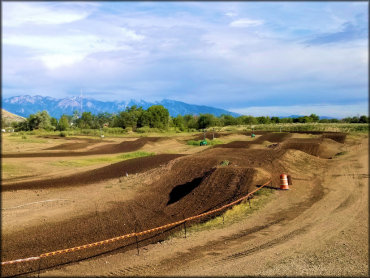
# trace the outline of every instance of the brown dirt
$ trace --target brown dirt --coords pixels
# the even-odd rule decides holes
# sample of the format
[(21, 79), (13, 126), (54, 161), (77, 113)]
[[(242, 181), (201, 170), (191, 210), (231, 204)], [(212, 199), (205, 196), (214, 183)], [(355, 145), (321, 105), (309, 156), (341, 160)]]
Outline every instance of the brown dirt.
[(331, 158), (339, 152), (338, 148), (340, 144), (330, 139), (322, 138), (316, 138), (318, 139), (312, 138), (308, 139), (302, 138), (294, 138), (286, 141), (280, 146), (284, 149), (294, 149), (302, 151), (311, 155), (317, 156), (323, 158)]
[(143, 172), (156, 167), (182, 155), (175, 154), (161, 154), (153, 156), (143, 157), (123, 161), (100, 168), (84, 172), (58, 178), (55, 178), (36, 180), (6, 184), (2, 184), (2, 191), (4, 192), (12, 190), (23, 190), (55, 188), (66, 187), (71, 187), (80, 185), (86, 185), (114, 178), (119, 178), (127, 174), (131, 175), (132, 174)]
[[(214, 139), (213, 138), (213, 134), (215, 139), (225, 137), (232, 135), (232, 133), (220, 132), (206, 132), (205, 137), (210, 140)], [(203, 140), (204, 138), (204, 134), (202, 133), (198, 134), (197, 134), (191, 139), (194, 140)]]
[(288, 133), (265, 133), (250, 141), (234, 141), (227, 144), (224, 144), (216, 145), (215, 148), (246, 148), (251, 147), (251, 146), (256, 144), (260, 144), (266, 141), (273, 142), (281, 142), (286, 140), (292, 136), (292, 134)]
[(341, 149), (348, 151), (348, 155), (330, 160), (325, 160), (294, 150), (288, 150), (280, 159), (283, 164), (288, 166), (289, 171), (294, 177), (294, 183), (289, 192), (275, 191), (274, 198), (266, 206), (244, 220), (224, 228), (188, 234), (186, 238), (177, 238), (144, 247), (140, 244), (140, 256), (133, 250), (123, 253), (104, 256), (41, 273), (41, 276), (55, 275), (60, 276), (92, 275), (117, 276), (279, 276), (335, 276), (368, 277), (368, 186), (368, 138), (359, 144), (342, 146)]
[[(14, 154), (9, 153), (1, 155), (4, 158), (10, 158), (33, 157), (60, 157), (81, 156), (103, 154), (111, 154), (136, 151), (141, 148), (146, 144), (150, 142), (157, 142), (166, 138), (160, 137), (144, 137), (138, 139), (134, 141), (127, 141), (117, 144), (107, 144), (93, 148), (87, 151), (75, 152), (49, 152), (27, 153), (12, 153)], [(57, 146), (58, 149), (70, 149), (68, 144), (61, 145)], [(79, 149), (92, 143), (90, 142), (85, 145), (79, 145)], [(98, 143), (99, 141), (95, 142)]]
[[(30, 227), (27, 230), (3, 233), (3, 246), (2, 259), (6, 260), (35, 255), (44, 252), (92, 242), (131, 232), (136, 228), (140, 230), (153, 227), (206, 211), (231, 201), (251, 190), (255, 185), (270, 178), (264, 174), (257, 175), (257, 168), (272, 176), (274, 185), (279, 184), (279, 173), (288, 171), (293, 175), (294, 186), (290, 192), (276, 192), (278, 198), (249, 220), (216, 232), (206, 231), (191, 241), (173, 240), (177, 245), (161, 245), (147, 245), (166, 238), (171, 231), (148, 238), (141, 239), (140, 246), (145, 246), (149, 256), (132, 257), (132, 252), (121, 253), (134, 248), (134, 240), (125, 242), (123, 247), (116, 251), (117, 255), (104, 256), (54, 271), (44, 273), (58, 276), (87, 274), (120, 276), (125, 275), (221, 275), (235, 275), (265, 272), (269, 269), (278, 269), (279, 264), (275, 263), (273, 268), (269, 267), (257, 268), (252, 264), (245, 265), (240, 262), (253, 261), (259, 266), (267, 262), (260, 256), (267, 253), (268, 262), (278, 261), (270, 250), (283, 250), (284, 256), (293, 255), (290, 248), (303, 237), (307, 246), (312, 245), (312, 239), (315, 231), (321, 236), (320, 228), (331, 231), (337, 231), (335, 227), (320, 226), (322, 214), (330, 216), (321, 201), (331, 189), (327, 184), (323, 174), (330, 160), (334, 166), (337, 159), (326, 160), (287, 148), (250, 149), (242, 147), (231, 148), (229, 143), (195, 154), (176, 158), (160, 168), (152, 178), (152, 182), (137, 191), (136, 197), (124, 202), (110, 202), (110, 206), (97, 213), (89, 213), (61, 221), (55, 221)], [(77, 260), (120, 247), (123, 243), (117, 243), (105, 248), (96, 248), (42, 261), (42, 268), (71, 260)], [(2, 271), (2, 276), (37, 269), (37, 264), (30, 263), (26, 265), (10, 267)], [(316, 148), (316, 139), (300, 142), (307, 143), (312, 148)], [(219, 166), (223, 160), (228, 160), (232, 163), (228, 166)], [(325, 139), (320, 143), (326, 145), (331, 140)], [(338, 201), (333, 198), (331, 206)], [(323, 178), (318, 180), (320, 173)], [(108, 261), (115, 264), (108, 265)]]

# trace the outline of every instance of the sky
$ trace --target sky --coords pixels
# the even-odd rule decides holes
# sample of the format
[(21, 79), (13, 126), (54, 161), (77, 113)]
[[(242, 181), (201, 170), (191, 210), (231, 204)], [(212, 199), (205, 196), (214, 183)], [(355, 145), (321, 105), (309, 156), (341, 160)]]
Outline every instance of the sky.
[(343, 117), (368, 114), (368, 37), (368, 2), (151, 2), (2, 2), (2, 98), (23, 95), (39, 95), (59, 98), (79, 96), (82, 91), (84, 97), (107, 101), (128, 101), (132, 99), (150, 101), (171, 99), (193, 104), (212, 106), (247, 115), (262, 116), (308, 115), (314, 113), (323, 116)]

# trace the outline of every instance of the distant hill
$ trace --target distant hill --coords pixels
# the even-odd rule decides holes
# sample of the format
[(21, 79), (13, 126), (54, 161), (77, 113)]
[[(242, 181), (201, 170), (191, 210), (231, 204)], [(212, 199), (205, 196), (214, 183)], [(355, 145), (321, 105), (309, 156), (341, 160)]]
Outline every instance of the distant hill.
[[(239, 114), (222, 109), (207, 106), (195, 105), (173, 100), (165, 99), (161, 101), (151, 102), (131, 100), (127, 102), (124, 101), (120, 102), (115, 101), (111, 102), (107, 101), (100, 101), (90, 98), (82, 98), (82, 112), (90, 112), (94, 114), (102, 113), (106, 112), (111, 113), (116, 113), (125, 110), (126, 107), (134, 105), (140, 106), (146, 109), (153, 105), (162, 105), (169, 110), (170, 115), (173, 116), (189, 114), (196, 115), (208, 113), (218, 116), (222, 114), (237, 116), (241, 116)], [(26, 117), (39, 111), (46, 110), (52, 117), (59, 118), (62, 114), (72, 115), (75, 110), (81, 111), (81, 97), (74, 97), (59, 99), (49, 97), (24, 95), (22, 96), (17, 96), (4, 99), (2, 103), (3, 108), (13, 113)]]
[(1, 113), (2, 119), (7, 124), (9, 124), (13, 122), (19, 122), (27, 120), (25, 118), (14, 114), (7, 111), (3, 109), (1, 109)]

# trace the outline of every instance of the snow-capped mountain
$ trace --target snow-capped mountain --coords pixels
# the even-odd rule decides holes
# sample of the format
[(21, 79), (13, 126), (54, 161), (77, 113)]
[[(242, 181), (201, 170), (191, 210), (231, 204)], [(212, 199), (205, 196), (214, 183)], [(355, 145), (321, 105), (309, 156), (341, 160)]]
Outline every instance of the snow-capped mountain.
[(171, 116), (190, 114), (196, 115), (208, 113), (218, 116), (222, 114), (237, 116), (239, 116), (239, 114), (227, 111), (226, 110), (212, 107), (188, 104), (183, 102), (173, 100), (165, 99), (161, 101), (149, 102), (142, 100), (138, 101), (132, 99), (126, 102), (124, 101), (101, 101), (89, 98), (82, 98), (82, 102), (80, 97), (73, 97), (58, 99), (50, 97), (22, 95), (3, 99), (1, 107), (12, 113), (25, 117), (40, 111), (46, 110), (52, 117), (59, 118), (62, 114), (72, 115), (74, 111), (92, 112), (94, 114), (102, 113), (106, 112), (111, 113), (117, 113), (124, 110), (128, 107), (135, 105), (144, 109), (146, 109), (153, 105), (162, 105), (169, 110)]

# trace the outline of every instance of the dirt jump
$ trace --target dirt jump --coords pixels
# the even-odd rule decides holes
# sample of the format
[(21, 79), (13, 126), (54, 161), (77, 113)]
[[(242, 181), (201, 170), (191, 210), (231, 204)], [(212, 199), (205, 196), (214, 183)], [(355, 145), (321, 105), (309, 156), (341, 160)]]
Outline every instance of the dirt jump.
[[(160, 155), (124, 161), (83, 173), (52, 179), (3, 185), (3, 191), (19, 190), (24, 191), (38, 189), (47, 190), (56, 190), (65, 186), (78, 187), (91, 183), (104, 184), (105, 180), (118, 178), (126, 174), (139, 173), (151, 169), (149, 178), (150, 182), (136, 191), (133, 198), (125, 201), (110, 202), (103, 211), (86, 213), (79, 216), (29, 227), (25, 230), (18, 230), (3, 234), (2, 261), (31, 257), (46, 252), (85, 244), (155, 227), (176, 221), (220, 207), (237, 199), (254, 189), (258, 185), (272, 179), (272, 188), (278, 188), (280, 174), (289, 171), (300, 185), (293, 189), (290, 195), (277, 192), (282, 201), (271, 202), (270, 212), (263, 210), (260, 215), (267, 215), (260, 223), (256, 224), (255, 218), (238, 227), (230, 226), (229, 235), (223, 238), (209, 231), (216, 238), (212, 241), (196, 240), (205, 247), (199, 250), (214, 250), (216, 258), (227, 268), (230, 264), (247, 257), (251, 253), (277, 246), (284, 241), (275, 233), (275, 243), (246, 252), (242, 250), (219, 257), (217, 248), (225, 249), (226, 241), (234, 244), (234, 250), (239, 250), (248, 239), (254, 242), (250, 236), (256, 233), (256, 241), (262, 236), (258, 232), (272, 228), (283, 227), (296, 219), (325, 197), (324, 189), (320, 184), (320, 179), (311, 171), (322, 171), (328, 161), (341, 151), (343, 137), (322, 135), (318, 138), (293, 138), (291, 133), (265, 133), (253, 141), (242, 141), (214, 146), (201, 152), (189, 155)], [(134, 265), (145, 265), (129, 271), (127, 266), (122, 268), (122, 262), (110, 267), (89, 264), (89, 260), (105, 260), (108, 253), (113, 261), (134, 251), (136, 244), (135, 237), (123, 242), (117, 242), (107, 245), (43, 259), (41, 269), (47, 269), (54, 266), (89, 258), (97, 257), (86, 261), (76, 268), (79, 272), (85, 263), (100, 274), (118, 276), (136, 274), (161, 275), (165, 274), (174, 275), (166, 266), (176, 266), (178, 273), (195, 275), (180, 267), (182, 259), (187, 266), (199, 270), (203, 266), (213, 275), (219, 272), (212, 272), (217, 262), (212, 263), (212, 255), (206, 256), (206, 265), (194, 266), (196, 258), (202, 257), (201, 253), (194, 252), (188, 243), (183, 243), (182, 248), (190, 248), (190, 257), (178, 257), (162, 253), (157, 256), (159, 261), (146, 262), (136, 257), (135, 262), (125, 257), (125, 262), (130, 261)], [(180, 226), (163, 232), (138, 238), (138, 243), (141, 247), (146, 246), (150, 250), (157, 247), (148, 244), (165, 240), (171, 233), (184, 228)], [(10, 276), (19, 273), (35, 272), (40, 266), (35, 261), (26, 264), (10, 265), (2, 269), (2, 276)], [(114, 144), (99, 148), (94, 151), (121, 151), (124, 147)], [(267, 141), (276, 144), (274, 148), (268, 146), (255, 149), (249, 147), (254, 144), (260, 144)], [(141, 138), (133, 142), (135, 146), (144, 145), (148, 140)], [(291, 238), (306, 232), (303, 228), (297, 232), (292, 231)], [(151, 267), (151, 263), (158, 264), (158, 271)], [(290, 203), (290, 207), (284, 207), (285, 202)], [(240, 232), (245, 225), (249, 227)], [(53, 274), (51, 270), (44, 275)], [(64, 275), (57, 271), (55, 275)], [(71, 275), (77, 274), (71, 270)], [(221, 233), (226, 233), (226, 228)], [(222, 163), (228, 161), (227, 165)]]

